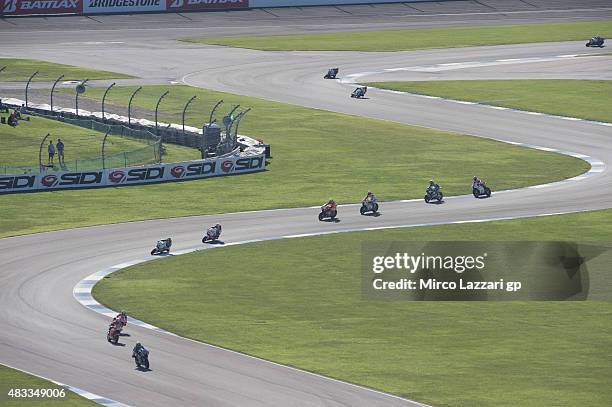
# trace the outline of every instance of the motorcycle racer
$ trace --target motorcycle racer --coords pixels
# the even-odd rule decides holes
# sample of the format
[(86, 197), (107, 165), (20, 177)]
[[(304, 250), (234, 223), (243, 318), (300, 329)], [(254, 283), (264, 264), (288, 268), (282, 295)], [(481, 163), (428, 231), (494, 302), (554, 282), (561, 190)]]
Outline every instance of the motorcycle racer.
[(362, 203), (377, 203), (377, 199), (374, 193), (370, 191), (368, 191), (366, 196), (362, 199)]

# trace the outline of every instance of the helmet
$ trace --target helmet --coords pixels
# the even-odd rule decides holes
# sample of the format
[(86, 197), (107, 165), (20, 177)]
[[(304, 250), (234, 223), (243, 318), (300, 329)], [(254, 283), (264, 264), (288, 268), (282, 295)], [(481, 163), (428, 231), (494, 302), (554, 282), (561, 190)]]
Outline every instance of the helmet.
[(137, 342), (136, 345), (138, 347), (142, 346), (140, 342)]
[(434, 180), (430, 180), (429, 182), (430, 184), (434, 184)]
[(367, 195), (372, 195), (372, 193), (373, 192), (369, 191), (368, 190)]
[(478, 178), (479, 177), (475, 176), (473, 178), (474, 181), (478, 180)]
[(215, 228), (221, 228), (221, 225), (217, 223), (215, 226)]

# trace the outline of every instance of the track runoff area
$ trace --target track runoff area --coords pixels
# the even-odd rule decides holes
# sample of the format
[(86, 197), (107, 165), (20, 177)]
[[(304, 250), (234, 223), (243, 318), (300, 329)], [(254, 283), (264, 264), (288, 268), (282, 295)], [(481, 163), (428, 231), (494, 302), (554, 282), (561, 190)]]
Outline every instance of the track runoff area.
[[(502, 193), (493, 190), (493, 197), (476, 201), (473, 197), (447, 197), (442, 205), (425, 205), (423, 201), (381, 203), (381, 218), (360, 216), (357, 205), (339, 207), (341, 222), (317, 222), (317, 208), (290, 209), (271, 212), (230, 214), (187, 219), (173, 219), (70, 230), (0, 240), (6, 292), (16, 294), (4, 296), (5, 308), (19, 313), (18, 318), (3, 314), (12, 334), (3, 333), (2, 363), (72, 386), (99, 404), (116, 405), (113, 400), (129, 405), (211, 405), (420, 405), (405, 399), (279, 365), (175, 336), (145, 323), (128, 324), (131, 337), (124, 341), (131, 345), (138, 339), (152, 350), (152, 370), (148, 372), (133, 371), (129, 357), (130, 350), (115, 349), (99, 341), (99, 327), (108, 323), (108, 317), (86, 310), (73, 297), (95, 310), (110, 313), (84, 295), (103, 274), (88, 275), (98, 270), (108, 273), (148, 258), (151, 237), (166, 231), (175, 239), (174, 254), (186, 253), (203, 246), (193, 244), (202, 238), (202, 226), (219, 222), (224, 225), (223, 241), (228, 245), (283, 238), (292, 238), (349, 231), (470, 222), (546, 215), (610, 207), (610, 189), (600, 186), (606, 183), (609, 154), (604, 125), (454, 103), (438, 99), (424, 100), (417, 102), (439, 113), (418, 123), (430, 127), (438, 126), (486, 137), (505, 136), (503, 141), (567, 153), (594, 160), (591, 172), (567, 182)], [(555, 258), (574, 259), (593, 256), (591, 249), (569, 244), (540, 244), (536, 247), (515, 243), (508, 246), (459, 244), (400, 245), (367, 248), (370, 268), (362, 270), (364, 280), (400, 270), (405, 282), (392, 273), (384, 283), (409, 286), (413, 275), (417, 278), (417, 289), (408, 294), (418, 300), (482, 300), (482, 292), (455, 293), (451, 284), (481, 285), (482, 264), (493, 262), (491, 272), (506, 282), (501, 289), (484, 287), (492, 299), (532, 299), (539, 293), (549, 299), (584, 299), (584, 270), (566, 262), (562, 266), (548, 260)], [(525, 253), (530, 250), (539, 254), (546, 277), (538, 281), (520, 280), (526, 288), (530, 283), (534, 291), (522, 292), (530, 297), (511, 297), (520, 275), (504, 276), (509, 264), (502, 257), (506, 252)], [(382, 106), (349, 108), (354, 113), (381, 117), (398, 114), (411, 102), (409, 95), (380, 93), (373, 89), (367, 95)], [(346, 101), (347, 87), (339, 84), (312, 99)], [(353, 73), (373, 72), (375, 63), (362, 63), (355, 57)], [(596, 202), (584, 202), (583, 196), (594, 190), (599, 191)], [(456, 113), (464, 116), (464, 121), (450, 122), (441, 119)], [(80, 354), (80, 364), (68, 363), (66, 355)], [(25, 321), (47, 334), (35, 335), (24, 325)], [(377, 301), (379, 293), (364, 289), (363, 296)], [(30, 255), (41, 250), (53, 255), (43, 260)], [(559, 274), (583, 277), (577, 280), (558, 280)], [(275, 72), (271, 64), (253, 75)], [(273, 89), (261, 95), (280, 99)], [(324, 108), (340, 111), (347, 108), (328, 104)], [(443, 63), (448, 56), (442, 53), (435, 62)], [(419, 286), (421, 280), (431, 281), (431, 286)], [(271, 227), (269, 220), (273, 215), (277, 226)], [(284, 72), (297, 68), (289, 63)], [(192, 82), (206, 81), (193, 75)], [(576, 134), (584, 135), (579, 141), (573, 139)], [(487, 125), (477, 126), (484, 119)]]

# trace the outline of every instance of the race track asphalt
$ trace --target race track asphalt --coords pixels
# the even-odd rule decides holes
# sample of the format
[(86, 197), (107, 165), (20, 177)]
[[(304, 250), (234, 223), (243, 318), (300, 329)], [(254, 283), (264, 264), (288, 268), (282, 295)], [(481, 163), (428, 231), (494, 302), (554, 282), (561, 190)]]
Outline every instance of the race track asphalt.
[[(0, 56), (31, 57), (138, 75), (148, 81), (166, 83), (174, 79), (193, 85), (324, 109), (544, 147), (583, 154), (605, 163), (584, 179), (495, 194), (492, 199), (478, 200), (465, 196), (448, 198), (444, 205), (426, 205), (419, 201), (386, 203), (382, 205), (383, 217), (361, 217), (355, 206), (341, 207), (339, 223), (317, 222), (317, 208), (304, 208), (170, 219), (100, 226), (0, 239), (0, 348), (0, 362), (60, 381), (130, 405), (145, 406), (363, 406), (418, 405), (410, 401), (143, 328), (129, 326), (122, 346), (110, 346), (104, 338), (108, 319), (83, 307), (72, 297), (72, 289), (83, 277), (114, 265), (145, 257), (156, 239), (172, 235), (177, 250), (197, 247), (206, 224), (223, 223), (225, 243), (342, 231), (531, 216), (598, 209), (612, 207), (612, 142), (612, 127), (591, 123), (380, 91), (371, 89), (366, 100), (349, 99), (350, 85), (320, 79), (327, 67), (341, 65), (342, 75), (376, 72), (387, 68), (429, 66), (452, 63), (552, 57), (589, 52), (582, 42), (552, 43), (376, 54), (356, 53), (270, 53), (173, 42), (176, 32), (161, 23), (159, 29), (140, 30), (138, 21), (123, 31), (120, 26), (130, 20), (125, 16), (112, 17), (74, 18), (75, 24), (65, 29), (54, 19), (22, 19), (8, 29), (3, 19), (0, 28), (3, 45)], [(151, 372), (136, 371), (129, 354), (136, 339), (151, 349)], [(549, 63), (569, 79), (575, 71), (570, 67), (603, 57), (569, 58)], [(254, 18), (254, 11), (242, 22), (241, 31), (259, 30), (270, 17)], [(296, 18), (274, 18), (274, 31), (293, 32)], [(321, 30), (337, 30), (339, 16), (313, 18)], [(103, 33), (103, 44), (91, 44), (92, 38), (100, 38), (96, 18), (115, 28)], [(393, 13), (360, 18), (379, 28)], [(530, 74), (547, 75), (548, 63), (536, 63)], [(75, 34), (70, 30), (79, 32), (79, 39), (70, 44), (58, 44)], [(211, 19), (203, 14), (188, 14), (188, 18)], [(579, 12), (566, 13), (564, 18), (580, 18)], [(603, 64), (596, 71), (606, 75), (610, 70)], [(487, 74), (495, 74), (496, 64), (486, 67)], [(143, 26), (162, 17), (151, 15)], [(476, 17), (456, 16), (456, 21)], [(534, 13), (536, 21), (544, 14)], [(600, 17), (610, 11), (598, 11)], [(225, 12), (220, 18), (231, 19)], [(497, 14), (498, 23), (505, 15)], [(415, 72), (407, 70), (407, 78)]]

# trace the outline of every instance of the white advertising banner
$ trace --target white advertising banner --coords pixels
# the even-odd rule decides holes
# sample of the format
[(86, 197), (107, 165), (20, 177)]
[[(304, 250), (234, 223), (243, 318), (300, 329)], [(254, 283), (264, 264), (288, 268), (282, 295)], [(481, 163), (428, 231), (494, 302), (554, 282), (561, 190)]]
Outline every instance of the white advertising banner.
[(83, 7), (83, 14), (109, 13), (126, 13), (141, 12), (166, 11), (166, 0), (84, 0)]
[(59, 172), (35, 174), (11, 175), (0, 176), (0, 194), (80, 188), (88, 188), (107, 187), (178, 181), (182, 181), (228, 175), (235, 175), (245, 173), (261, 171), (265, 169), (265, 154), (244, 157), (221, 158), (213, 160), (200, 160), (176, 163), (149, 165), (140, 167), (122, 168), (74, 172)]

